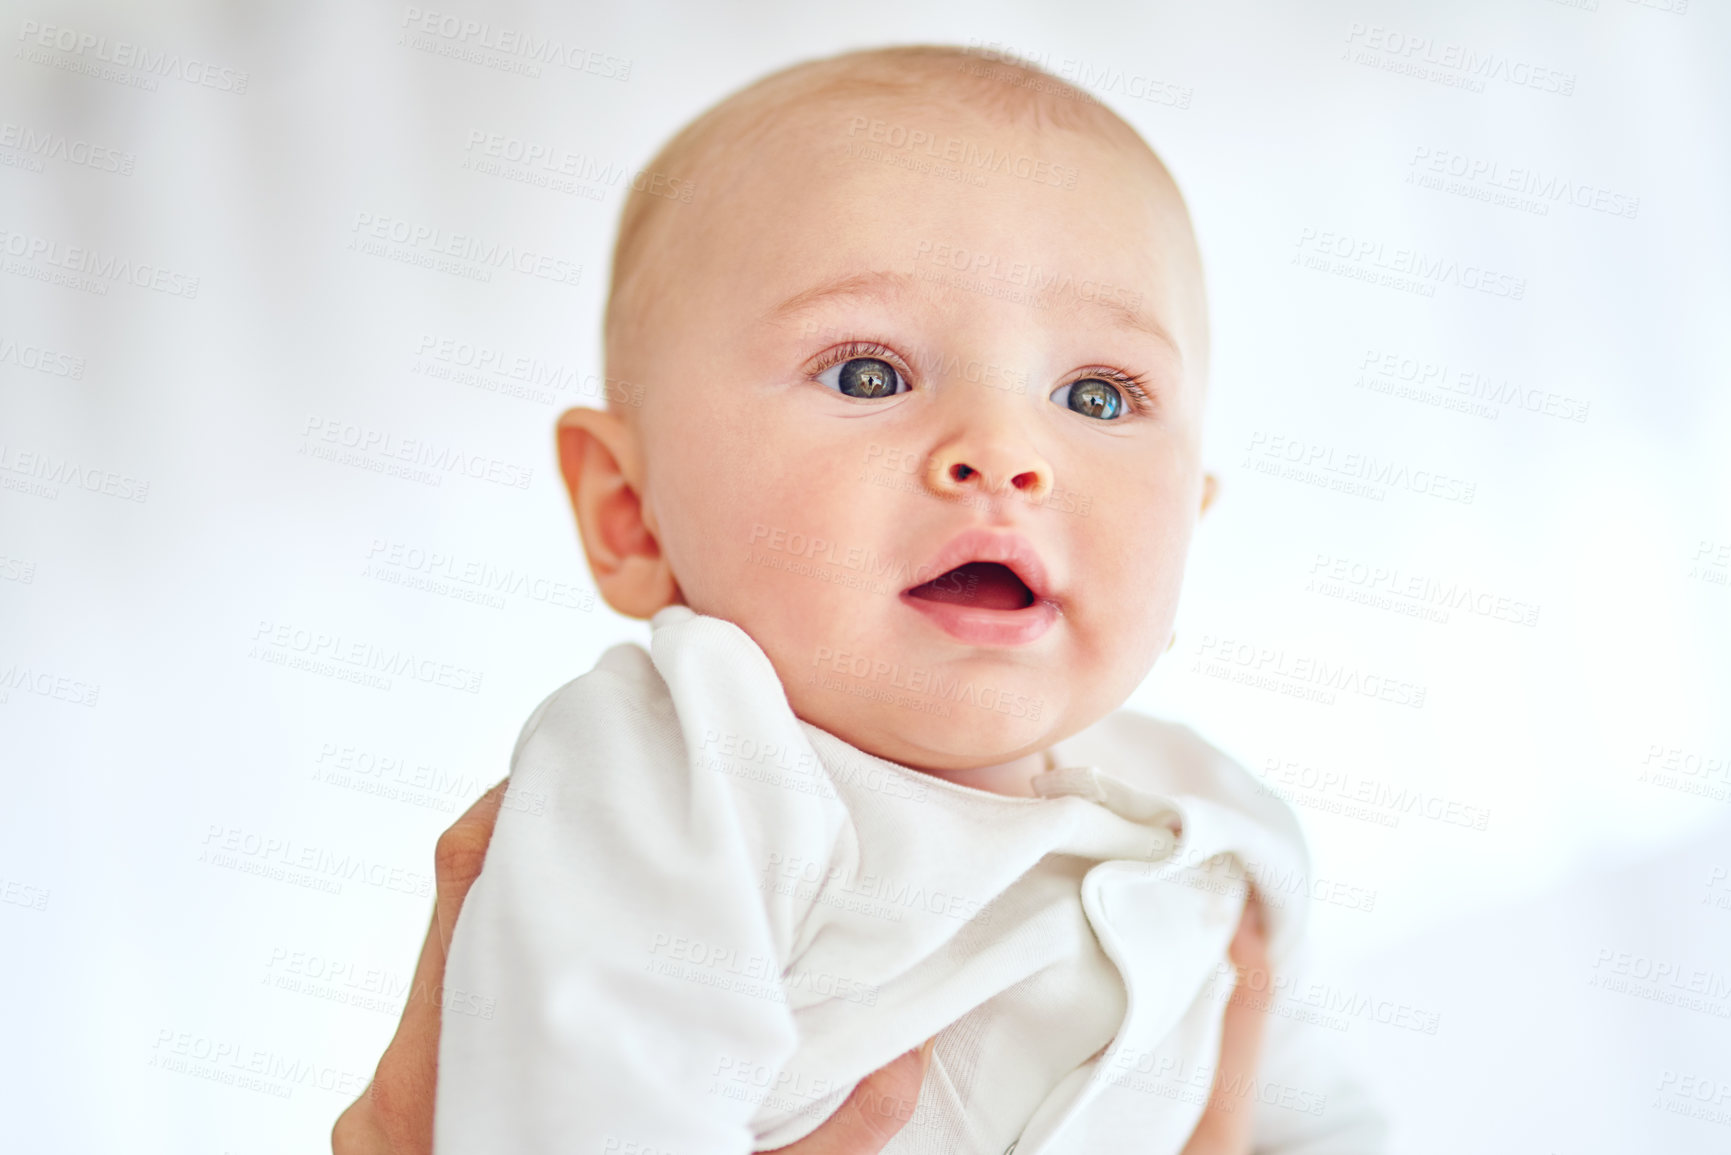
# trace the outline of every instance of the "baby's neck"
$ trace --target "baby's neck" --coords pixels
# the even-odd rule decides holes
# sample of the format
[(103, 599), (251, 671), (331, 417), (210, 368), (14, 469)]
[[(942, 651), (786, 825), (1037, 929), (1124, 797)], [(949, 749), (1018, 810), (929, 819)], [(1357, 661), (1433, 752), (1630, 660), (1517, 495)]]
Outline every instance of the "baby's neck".
[(1012, 761), (996, 765), (964, 770), (925, 771), (933, 776), (961, 785), (1008, 796), (1037, 797), (1031, 785), (1032, 778), (1050, 767), (1047, 752), (1033, 753)]

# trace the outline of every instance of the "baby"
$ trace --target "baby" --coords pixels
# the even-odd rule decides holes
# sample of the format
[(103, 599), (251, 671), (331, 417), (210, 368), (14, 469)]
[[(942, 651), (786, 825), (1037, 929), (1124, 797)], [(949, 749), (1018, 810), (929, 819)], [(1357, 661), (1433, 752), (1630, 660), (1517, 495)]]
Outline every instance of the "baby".
[[(1189, 541), (1214, 487), (1199, 465), (1209, 334), (1198, 250), (1178, 188), (1137, 132), (1089, 96), (1033, 68), (949, 49), (897, 47), (799, 65), (738, 92), (682, 130), (649, 167), (695, 185), (690, 203), (634, 192), (620, 224), (605, 331), (608, 378), (643, 385), (642, 404), (566, 413), (558, 448), (590, 568), (609, 606), (652, 623), (650, 649), (623, 644), (536, 709), (520, 737), (494, 842), (457, 922), (448, 964), (442, 1021), (434, 1125), (437, 1152), (740, 1153), (791, 1144), (814, 1132), (868, 1074), (935, 1035), (918, 1109), (885, 1150), (956, 1153), (1178, 1152), (1198, 1125), (1218, 1058), (1231, 941), (1253, 883), (1306, 870), (1296, 823), (1250, 776), (1187, 730), (1119, 709), (1169, 644)], [(1381, 1124), (1311, 1039), (1273, 1020), (1256, 1107), (1259, 1151), (1378, 1150)], [(1288, 958), (1301, 932), (1303, 898), (1281, 900), (1265, 885), (1271, 956)]]

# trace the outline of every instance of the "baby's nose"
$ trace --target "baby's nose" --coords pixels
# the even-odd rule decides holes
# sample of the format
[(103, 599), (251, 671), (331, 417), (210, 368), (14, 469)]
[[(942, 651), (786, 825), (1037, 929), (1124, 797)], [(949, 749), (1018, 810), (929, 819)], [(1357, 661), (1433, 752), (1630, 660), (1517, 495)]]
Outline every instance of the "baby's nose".
[(1033, 502), (1043, 501), (1053, 488), (1052, 470), (1049, 464), (1030, 448), (993, 450), (956, 443), (934, 450), (927, 464), (926, 482), (931, 489), (942, 496), (959, 497), (974, 495), (1018, 494)]

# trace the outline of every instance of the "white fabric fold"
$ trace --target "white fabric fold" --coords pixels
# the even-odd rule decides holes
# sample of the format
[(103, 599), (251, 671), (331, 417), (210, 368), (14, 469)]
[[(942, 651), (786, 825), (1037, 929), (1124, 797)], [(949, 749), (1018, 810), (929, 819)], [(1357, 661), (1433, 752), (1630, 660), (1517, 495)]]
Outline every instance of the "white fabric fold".
[[(936, 1034), (939, 1041), (917, 1113), (886, 1150), (965, 1152), (1179, 1151), (1200, 1113), (1202, 1097), (1166, 1094), (1173, 1072), (1211, 1069), (1219, 1045), (1223, 960), (1251, 878), (1268, 894), (1272, 952), (1284, 958), (1301, 935), (1304, 900), (1280, 900), (1308, 868), (1292, 814), (1231, 761), (1185, 729), (1121, 710), (1052, 749), (1055, 768), (1034, 780), (1046, 797), (1012, 798), (956, 785), (869, 755), (794, 716), (770, 661), (738, 626), (675, 606), (655, 616), (650, 649), (622, 644), (536, 709), (517, 745), (507, 799), (482, 873), (463, 906), (447, 966), (446, 988), (482, 997), (449, 1001), (443, 1015), (434, 1135), (438, 1155), (627, 1151), (742, 1153), (785, 1145), (814, 1130), (863, 1076)], [(1325, 1121), (1333, 1133), (1374, 1122), (1364, 1109)], [(491, 1019), (457, 1013), (474, 1005), (494, 1007)]]

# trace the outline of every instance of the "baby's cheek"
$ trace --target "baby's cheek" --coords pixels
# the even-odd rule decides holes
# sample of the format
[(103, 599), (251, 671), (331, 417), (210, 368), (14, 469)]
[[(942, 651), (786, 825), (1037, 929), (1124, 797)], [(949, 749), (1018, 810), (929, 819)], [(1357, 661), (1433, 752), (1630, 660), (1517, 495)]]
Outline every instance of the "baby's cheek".
[(1168, 644), (1181, 592), (1187, 539), (1183, 534), (1162, 533), (1158, 527), (1146, 526), (1119, 534), (1102, 534), (1096, 541), (1096, 552), (1078, 575), (1078, 584), (1094, 630), (1102, 665), (1109, 668), (1108, 681), (1128, 680), (1130, 689), (1144, 677)]

